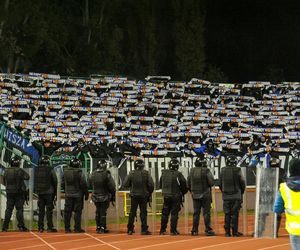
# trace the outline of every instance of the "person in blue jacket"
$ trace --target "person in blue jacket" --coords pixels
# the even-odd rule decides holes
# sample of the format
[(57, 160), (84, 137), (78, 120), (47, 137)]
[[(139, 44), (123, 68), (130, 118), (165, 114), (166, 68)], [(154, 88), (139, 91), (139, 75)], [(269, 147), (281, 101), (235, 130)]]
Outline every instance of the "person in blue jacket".
[(209, 139), (205, 144), (198, 148), (195, 148), (194, 150), (196, 154), (205, 154), (210, 156), (214, 158), (215, 158), (221, 155), (221, 151), (216, 148), (215, 147), (212, 139)]
[(286, 228), (288, 232), (290, 237), (291, 247), (292, 250), (299, 250), (300, 248), (300, 201), (299, 203), (300, 197), (300, 158), (293, 158), (289, 164), (289, 169), (290, 175), (286, 182), (280, 184), (280, 188), (275, 201), (273, 209), (275, 213), (280, 214), (285, 212), (286, 216)]

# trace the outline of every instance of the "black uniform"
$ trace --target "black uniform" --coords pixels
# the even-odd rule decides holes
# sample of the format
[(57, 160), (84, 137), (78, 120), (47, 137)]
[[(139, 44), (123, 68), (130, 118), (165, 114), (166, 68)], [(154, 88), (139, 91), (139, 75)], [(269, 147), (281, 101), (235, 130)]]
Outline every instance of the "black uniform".
[(187, 193), (188, 189), (186, 180), (182, 174), (182, 173), (178, 171), (179, 163), (177, 159), (172, 159), (169, 164), (170, 169), (162, 171), (162, 175), (160, 179), (160, 186), (164, 199), (163, 207), (162, 211), (161, 224), (160, 234), (164, 235), (166, 232), (167, 225), (170, 213), (171, 213), (171, 226), (170, 231), (171, 235), (176, 235), (180, 233), (177, 231), (178, 215), (181, 208), (181, 204), (183, 196)]
[(232, 230), (232, 236), (239, 236), (242, 234), (238, 232), (238, 223), (239, 211), (241, 207), (242, 201), (242, 197), (245, 190), (245, 181), (240, 168), (236, 167), (236, 160), (235, 156), (228, 156), (226, 163), (227, 166), (221, 169), (220, 178), (220, 189), (222, 192), (223, 204), (223, 208), (225, 215), (225, 223), (224, 227), (226, 236), (231, 236), (231, 228)]
[(205, 226), (205, 232), (207, 236), (215, 235), (211, 227), (211, 216), (210, 212), (212, 199), (211, 188), (214, 184), (214, 180), (213, 176), (211, 172), (207, 167), (207, 162), (203, 159), (198, 158), (195, 162), (195, 168), (192, 168), (188, 177), (188, 187), (192, 195), (193, 201), (194, 212), (193, 217), (193, 222), (192, 235), (198, 235), (199, 218), (200, 216), (201, 208), (203, 208), (203, 214)]
[(44, 232), (44, 223), (45, 209), (46, 207), (47, 227), (47, 232), (58, 232), (53, 226), (53, 220), (52, 218), (54, 206), (54, 201), (56, 196), (57, 188), (57, 177), (55, 172), (53, 168), (51, 167), (50, 158), (46, 156), (43, 156), (40, 161), (39, 166), (35, 169), (34, 176), (34, 191), (38, 196), (38, 201), (39, 215), (38, 224), (39, 232)]
[(139, 205), (140, 210), (141, 228), (141, 234), (147, 235), (151, 233), (148, 231), (147, 218), (147, 203), (151, 197), (152, 193), (154, 189), (154, 185), (153, 180), (148, 171), (144, 170), (144, 163), (141, 159), (137, 159), (134, 164), (135, 170), (131, 171), (125, 179), (123, 186), (126, 190), (130, 188), (131, 206), (128, 222), (127, 229), (128, 227), (128, 234), (131, 235), (134, 231), (134, 220), (136, 216), (136, 212)]
[(11, 167), (5, 169), (4, 176), (4, 183), (6, 187), (7, 202), (4, 221), (2, 231), (8, 231), (9, 222), (14, 208), (15, 206), (17, 211), (16, 215), (18, 222), (18, 227), (19, 231), (28, 231), (24, 224), (23, 207), (25, 200), (27, 190), (25, 185), (24, 180), (29, 180), (30, 177), (23, 169), (19, 168), (20, 164), (20, 160), (15, 158), (16, 159), (12, 159)]
[(70, 164), (70, 168), (64, 169), (64, 177), (62, 183), (64, 187), (65, 193), (65, 203), (64, 214), (65, 232), (67, 233), (71, 232), (70, 227), (70, 222), (73, 210), (74, 212), (74, 223), (75, 221), (74, 230), (76, 232), (85, 232), (81, 227), (81, 216), (84, 204), (83, 203), (83, 199), (88, 200), (89, 195), (87, 186), (87, 182), (84, 174), (81, 168), (80, 170), (81, 165), (81, 161), (78, 159), (73, 159)]
[(106, 216), (110, 201), (115, 202), (115, 196), (116, 190), (115, 183), (109, 171), (106, 170), (106, 160), (102, 160), (98, 162), (97, 167), (93, 172), (89, 180), (93, 190), (92, 200), (95, 204), (96, 208), (96, 226), (97, 224), (96, 233), (107, 233), (108, 231), (106, 227)]

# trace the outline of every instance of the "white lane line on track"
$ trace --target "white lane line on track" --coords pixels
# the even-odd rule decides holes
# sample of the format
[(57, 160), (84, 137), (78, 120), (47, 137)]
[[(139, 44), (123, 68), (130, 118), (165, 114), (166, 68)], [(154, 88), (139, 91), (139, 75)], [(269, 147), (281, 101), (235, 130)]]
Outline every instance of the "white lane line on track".
[(49, 247), (54, 250), (55, 250), (57, 249), (50, 244), (44, 240), (39, 236), (33, 232), (31, 232), (33, 231), (29, 232), (39, 239)]
[(24, 247), (16, 248), (13, 249), (15, 250), (28, 249), (32, 249), (33, 248), (45, 246), (45, 244), (40, 244), (38, 245), (32, 245)]
[[(171, 241), (163, 243), (159, 243), (151, 245), (143, 246), (144, 247), (131, 248), (128, 250), (134, 250), (143, 249), (151, 247), (157, 247), (165, 245), (174, 244), (184, 242), (199, 240), (206, 239), (212, 239), (216, 237), (214, 236), (210, 237), (199, 237), (191, 239), (180, 240), (176, 241)], [(174, 236), (169, 236), (172, 237)]]
[[(13, 240), (0, 242), (0, 246), (2, 244), (16, 243), (21, 242), (32, 241), (37, 240), (41, 240), (35, 237), (33, 239), (31, 234), (28, 235), (32, 238), (16, 240)], [(80, 235), (78, 234), (61, 234), (57, 235), (53, 235), (46, 237), (48, 236), (41, 238), (44, 240), (48, 239), (52, 239), (60, 237), (78, 236)], [(90, 237), (87, 237), (87, 238), (72, 240), (67, 239), (67, 240), (55, 242), (51, 244), (53, 245), (66, 242), (66, 241), (69, 242), (77, 241), (90, 239)], [(114, 237), (122, 235), (123, 234), (111, 234), (109, 235), (105, 235), (100, 238), (103, 238)], [(19, 249), (26, 249), (23, 247)], [(10, 236), (10, 238), (13, 237), (15, 236)], [(7, 237), (9, 236), (5, 236), (3, 237)], [(25, 247), (28, 248), (30, 247)], [(97, 235), (99, 235), (98, 233)], [(126, 235), (125, 233), (124, 235)], [(1, 240), (1, 236), (0, 238)], [(33, 246), (35, 246), (34, 244)]]
[(97, 247), (107, 245), (103, 243), (98, 243), (100, 244), (89, 245), (82, 247), (67, 249), (70, 250), (74, 250), (87, 249), (91, 247)]
[(286, 246), (290, 245), (290, 243), (286, 243), (284, 244), (276, 245), (268, 247), (258, 249), (258, 250), (262, 250), (271, 249), (279, 247)]
[[(139, 240), (143, 240), (148, 238), (150, 237), (143, 237), (139, 238), (136, 238), (128, 240), (124, 240), (109, 242), (112, 244), (122, 243), (135, 241)], [(95, 247), (103, 245), (106, 245), (103, 243), (100, 244), (90, 245), (82, 247), (68, 249), (71, 250), (76, 250), (83, 249), (91, 247)], [(151, 239), (154, 238), (158, 238), (163, 237), (165, 236), (152, 236)]]
[[(0, 238), (24, 238), (24, 234), (14, 235), (5, 235), (1, 234), (3, 235), (0, 234)], [(31, 235), (28, 236), (31, 237)]]
[(161, 238), (166, 236), (160, 235), (156, 236), (151, 236), (151, 238), (148, 236), (144, 237), (137, 238), (126, 240), (121, 240), (112, 242), (110, 242), (114, 244), (119, 243), (128, 242), (141, 240), (148, 239), (150, 238), (150, 239), (157, 238)]
[(84, 234), (104, 244), (118, 250), (122, 250), (121, 249), (110, 244), (95, 237), (87, 233)]
[(36, 238), (30, 238), (26, 239), (17, 240), (11, 241), (13, 240), (9, 241), (6, 241), (0, 242), (0, 244), (4, 244), (15, 243), (28, 241), (35, 240), (39, 240)]
[(252, 241), (257, 239), (250, 238), (252, 239), (239, 240), (237, 241), (232, 241), (224, 243), (217, 244), (203, 247), (199, 248), (195, 248), (191, 250), (197, 250), (209, 248), (221, 246), (226, 245), (240, 243), (248, 241)]
[(52, 245), (66, 243), (71, 243), (81, 241), (87, 240), (91, 240), (91, 238), (89, 237), (85, 238), (84, 238), (72, 240), (67, 240), (55, 242), (51, 243)]

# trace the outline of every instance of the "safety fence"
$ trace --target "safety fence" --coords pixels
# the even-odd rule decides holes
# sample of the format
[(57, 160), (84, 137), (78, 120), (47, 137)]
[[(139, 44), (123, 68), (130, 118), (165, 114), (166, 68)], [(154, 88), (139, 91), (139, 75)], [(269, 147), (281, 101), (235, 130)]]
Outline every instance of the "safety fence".
[[(240, 225), (240, 229), (244, 234), (248, 235), (255, 231), (256, 237), (275, 237), (276, 217), (272, 211), (272, 207), (276, 196), (278, 184), (278, 169), (270, 169), (258, 167), (256, 170), (256, 189), (252, 188), (248, 188), (243, 197), (243, 201), (239, 217)], [(120, 232), (126, 225), (128, 216), (130, 209), (130, 196), (128, 191), (120, 190), (117, 184), (117, 191), (115, 205), (110, 204), (107, 215), (108, 229), (114, 232)], [(24, 207), (24, 214), (26, 225), (29, 229), (36, 229), (38, 216), (37, 198), (33, 192), (33, 167), (24, 169), (29, 173), (30, 179), (27, 184), (29, 191), (29, 198), (28, 202)], [(152, 201), (148, 206), (148, 219), (149, 229), (153, 232), (158, 232), (163, 202), (161, 190), (155, 185), (155, 190), (152, 195)], [(193, 206), (193, 200), (190, 193), (185, 195), (179, 215), (179, 227), (183, 233), (188, 234), (192, 228)], [(64, 193), (61, 187), (61, 181), (62, 177), (60, 171), (56, 171), (58, 182), (54, 212), (53, 211), (54, 224), (57, 229), (64, 229)], [(217, 229), (221, 232), (223, 225), (222, 200), (222, 195), (218, 187), (212, 187), (212, 204), (211, 215), (213, 228)], [(82, 226), (87, 230), (95, 226), (95, 206), (90, 199), (84, 203), (84, 209), (82, 215)], [(1, 214), (1, 224), (4, 217), (4, 211), (6, 199), (5, 194), (5, 188), (1, 186), (0, 200)], [(119, 169), (114, 166), (108, 169), (116, 183), (120, 182)], [(157, 170), (149, 168), (149, 172), (154, 180), (158, 179)], [(14, 212), (10, 229), (17, 229), (17, 224), (16, 217)], [(182, 174), (187, 177), (188, 173), (187, 168), (181, 167)], [(140, 226), (139, 220), (136, 221), (136, 228)], [(242, 168), (243, 175), (247, 169)], [(87, 177), (88, 175), (87, 171), (83, 169)], [(199, 226), (203, 227), (202, 221)], [(140, 217), (138, 212), (137, 217)]]
[[(265, 235), (273, 237), (276, 220), (272, 211), (272, 207), (278, 186), (276, 182), (278, 173), (278, 169), (267, 169), (265, 166), (265, 160), (263, 157), (257, 167), (251, 168), (246, 165), (241, 165), (242, 172), (245, 177), (247, 186), (247, 190), (244, 195), (240, 218), (242, 231), (247, 235), (249, 232), (249, 216), (254, 218), (253, 211), (255, 211), (255, 223), (251, 226), (256, 227), (256, 233), (258, 237)], [(24, 213), (27, 227), (31, 229), (35, 228), (38, 214), (37, 197), (33, 191), (33, 174), (39, 158), (39, 152), (30, 144), (30, 140), (26, 138), (15, 130), (9, 128), (4, 124), (0, 124), (0, 147), (1, 151), (0, 166), (0, 180), (1, 186), (0, 190), (1, 224), (4, 217), (6, 198), (5, 189), (1, 176), (5, 167), (9, 167), (11, 158), (16, 155), (22, 158), (21, 165), (29, 174), (31, 178), (26, 184), (29, 191), (29, 198), (28, 203), (24, 207)], [(130, 197), (127, 191), (122, 189), (122, 184), (124, 179), (133, 168), (133, 161), (129, 158), (121, 161), (119, 165), (108, 164), (108, 168), (112, 175), (117, 187), (117, 192), (115, 206), (110, 206), (107, 219), (112, 230), (120, 231), (120, 223), (125, 223), (130, 210)], [(152, 203), (148, 207), (149, 226), (155, 232), (159, 224), (159, 217), (162, 209), (163, 199), (161, 192), (158, 185), (162, 170), (168, 167), (169, 157), (144, 157), (145, 167), (149, 172), (154, 181), (155, 186), (155, 190), (152, 195)], [(52, 164), (55, 168), (58, 179), (57, 195), (56, 205), (54, 211), (54, 219), (55, 225), (58, 229), (63, 228), (64, 193), (61, 187), (61, 181), (63, 173), (63, 169), (69, 165), (70, 160), (77, 156), (60, 154), (52, 157)], [(221, 194), (217, 186), (219, 177), (220, 169), (225, 166), (225, 158), (222, 156), (211, 161), (209, 165), (211, 171), (216, 180), (216, 185), (212, 191), (212, 213), (213, 223), (215, 227), (219, 227), (221, 224), (219, 215), (222, 210), (222, 199)], [(184, 199), (179, 217), (179, 223), (184, 229), (187, 234), (191, 227), (191, 221), (193, 209), (193, 201), (190, 194), (186, 194)], [(86, 229), (94, 223), (95, 212), (95, 208), (91, 201), (85, 202), (84, 211), (82, 217), (83, 224)], [(191, 168), (194, 167), (195, 157), (180, 157), (180, 170), (186, 178)], [(83, 170), (87, 177), (92, 171), (97, 159), (93, 158), (88, 154), (83, 154)], [(281, 163), (281, 167), (286, 169), (290, 158), (288, 155), (280, 155)], [(17, 226), (16, 217), (14, 212), (11, 225), (14, 230)]]

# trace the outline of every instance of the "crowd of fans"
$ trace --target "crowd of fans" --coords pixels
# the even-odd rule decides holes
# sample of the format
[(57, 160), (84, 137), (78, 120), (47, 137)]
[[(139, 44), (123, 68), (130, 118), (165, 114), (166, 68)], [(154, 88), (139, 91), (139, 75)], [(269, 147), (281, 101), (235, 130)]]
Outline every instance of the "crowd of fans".
[(132, 79), (125, 77), (93, 75), (86, 79), (69, 77), (62, 78), (57, 75), (49, 75), (33, 73), (28, 75), (8, 74), (0, 74), (0, 120), (5, 122), (9, 126), (18, 130), (30, 138), (30, 142), (57, 149), (66, 152), (72, 152), (79, 141), (86, 144), (93, 143), (100, 144), (104, 143), (115, 149), (125, 144), (145, 155), (166, 155), (171, 152), (179, 152), (183, 154), (193, 154), (195, 148), (199, 148), (208, 141), (212, 141), (215, 147), (224, 152), (236, 151), (242, 154), (246, 152), (253, 141), (253, 137), (259, 138), (260, 142), (272, 152), (285, 153), (300, 145), (300, 82), (292, 82), (273, 83), (267, 82), (255, 82), (232, 84), (221, 84), (193, 78), (189, 82), (181, 81), (173, 81), (167, 76), (148, 77), (143, 80)]

